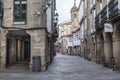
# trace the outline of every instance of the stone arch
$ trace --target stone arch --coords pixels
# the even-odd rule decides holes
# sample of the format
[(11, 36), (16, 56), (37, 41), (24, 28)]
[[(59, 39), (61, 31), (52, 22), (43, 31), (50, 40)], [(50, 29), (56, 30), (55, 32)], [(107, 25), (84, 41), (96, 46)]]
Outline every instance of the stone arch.
[(87, 42), (87, 38), (85, 38), (84, 41), (84, 58), (87, 59), (88, 59), (88, 49)]
[(85, 41), (83, 40), (81, 40), (81, 57), (85, 57)]
[(112, 63), (112, 58), (113, 54), (112, 47), (113, 49), (112, 44), (112, 33), (104, 33), (104, 48), (105, 62), (105, 66), (110, 67), (111, 67)]
[[(27, 33), (25, 30), (9, 30), (7, 34), (6, 35), (6, 67), (10, 67), (8, 66), (19, 63), (24, 63), (22, 64), (27, 63), (29, 65), (30, 61), (31, 51), (30, 47), (31, 49), (30, 45), (31, 47), (31, 41), (30, 43), (31, 39), (30, 41), (30, 35), (28, 34)], [(29, 66), (27, 67), (29, 68)]]
[(101, 63), (100, 64), (104, 63), (104, 58), (105, 60), (104, 55), (104, 36), (102, 32), (103, 31), (99, 31), (97, 35), (97, 49), (96, 53), (97, 63)]
[(89, 47), (90, 51), (89, 52), (89, 59), (93, 61), (95, 61), (96, 57), (95, 48), (96, 43), (95, 39), (95, 35), (92, 35), (90, 38), (90, 42)]

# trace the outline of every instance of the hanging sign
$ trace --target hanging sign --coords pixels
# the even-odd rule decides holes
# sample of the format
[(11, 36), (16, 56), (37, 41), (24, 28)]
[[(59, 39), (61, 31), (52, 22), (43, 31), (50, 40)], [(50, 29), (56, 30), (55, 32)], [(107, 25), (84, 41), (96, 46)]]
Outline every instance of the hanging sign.
[(113, 32), (113, 28), (111, 23), (105, 23), (104, 26), (104, 32)]

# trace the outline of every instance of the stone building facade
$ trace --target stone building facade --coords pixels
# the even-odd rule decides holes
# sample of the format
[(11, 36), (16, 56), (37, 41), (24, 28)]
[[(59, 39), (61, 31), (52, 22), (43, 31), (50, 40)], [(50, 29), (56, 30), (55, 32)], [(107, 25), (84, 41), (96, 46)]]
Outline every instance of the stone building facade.
[(79, 17), (79, 22), (81, 27), (80, 28), (80, 45), (81, 43), (80, 49), (81, 47), (80, 51), (81, 49), (80, 54), (80, 56), (85, 57), (83, 58), (89, 59), (95, 61), (95, 52), (96, 54), (95, 50), (96, 52), (95, 48), (96, 50), (95, 45), (95, 28), (94, 23), (95, 25), (95, 19), (94, 21), (95, 17), (95, 14), (96, 16), (94, 9), (95, 4), (95, 0), (88, 0), (90, 1), (86, 0), (80, 0), (79, 9), (79, 14), (81, 14)]
[[(119, 46), (119, 31), (120, 33), (119, 26), (119, 19), (120, 1), (118, 0), (80, 0), (79, 9), (79, 14), (81, 14), (80, 18), (80, 24), (81, 28), (80, 35), (82, 35), (81, 38), (81, 50), (80, 55), (85, 58), (91, 60), (96, 61), (96, 62), (101, 64), (110, 68), (115, 64), (116, 65), (120, 65)], [(115, 60), (113, 65), (113, 59)]]
[(69, 50), (68, 49), (71, 45), (69, 41), (69, 37), (72, 36), (72, 31), (71, 20), (66, 20), (68, 21), (65, 21), (59, 24), (59, 39), (61, 40), (60, 45), (61, 43), (61, 52), (65, 54), (69, 54)]
[(76, 6), (76, 0), (74, 0), (74, 6), (71, 8), (70, 12), (71, 16), (71, 20), (67, 21), (64, 22), (59, 24), (59, 28), (62, 30), (59, 30), (59, 34), (61, 37), (60, 36), (61, 40), (61, 51), (62, 53), (66, 53), (72, 55), (79, 55), (80, 49), (80, 33), (79, 35), (80, 31), (79, 19), (78, 8)]
[(74, 0), (74, 5), (71, 9), (70, 14), (71, 12), (71, 18), (72, 32), (72, 43), (73, 41), (72, 52), (71, 51), (72, 55), (79, 55), (80, 47), (80, 37), (79, 39), (80, 35), (79, 36), (80, 29), (79, 20), (79, 16), (78, 9), (76, 5), (76, 0)]
[[(2, 4), (3, 2), (3, 14), (4, 14), (1, 20), (2, 20), (2, 24), (0, 29), (1, 33), (1, 46), (0, 44), (1, 50), (1, 57), (2, 55), (1, 62), (1, 69), (4, 69), (10, 65), (16, 64), (19, 63), (26, 63), (31, 70), (33, 66), (33, 57), (35, 56), (39, 56), (40, 58), (40, 62), (39, 62), (41, 70), (41, 71), (45, 71), (52, 60), (54, 56), (54, 42), (55, 42), (58, 35), (57, 34), (57, 30), (56, 28), (57, 22), (54, 21), (55, 16), (56, 4), (55, 0), (49, 1), (51, 0), (1, 0)], [(49, 23), (48, 21), (49, 18)]]

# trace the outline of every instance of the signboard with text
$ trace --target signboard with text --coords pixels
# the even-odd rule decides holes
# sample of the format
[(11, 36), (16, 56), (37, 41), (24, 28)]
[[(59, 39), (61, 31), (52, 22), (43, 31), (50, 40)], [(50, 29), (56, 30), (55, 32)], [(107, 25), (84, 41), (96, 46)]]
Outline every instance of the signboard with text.
[(105, 23), (104, 26), (104, 32), (113, 32), (113, 28), (111, 23)]

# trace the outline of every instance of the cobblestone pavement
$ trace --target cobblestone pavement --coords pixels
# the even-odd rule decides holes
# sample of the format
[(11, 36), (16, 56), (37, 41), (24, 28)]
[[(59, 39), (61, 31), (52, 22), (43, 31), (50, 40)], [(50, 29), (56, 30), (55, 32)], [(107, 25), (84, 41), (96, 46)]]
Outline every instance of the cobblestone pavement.
[(51, 64), (46, 72), (32, 72), (24, 68), (24, 69), (20, 67), (15, 67), (15, 66), (0, 72), (0, 80), (120, 80), (120, 73), (114, 72), (113, 71), (102, 66), (93, 62), (91, 62), (77, 56), (71, 56), (67, 55), (57, 54), (57, 55), (54, 59), (53, 63)]

